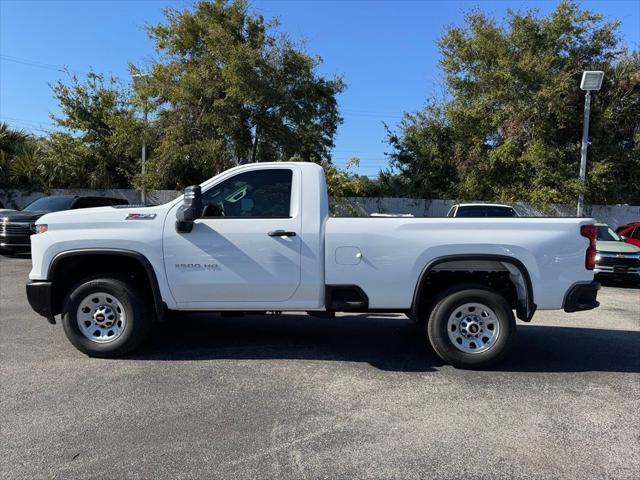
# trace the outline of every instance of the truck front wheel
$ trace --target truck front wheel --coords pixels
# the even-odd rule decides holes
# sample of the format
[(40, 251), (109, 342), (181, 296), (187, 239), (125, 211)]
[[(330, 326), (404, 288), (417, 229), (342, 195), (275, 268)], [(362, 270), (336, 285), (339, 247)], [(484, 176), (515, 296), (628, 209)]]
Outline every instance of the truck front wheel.
[(90, 356), (97, 357), (116, 357), (131, 352), (145, 340), (151, 328), (151, 319), (143, 297), (125, 280), (118, 278), (95, 278), (84, 280), (71, 289), (64, 302), (62, 322), (66, 336), (77, 349)]
[(513, 312), (505, 298), (495, 291), (478, 286), (473, 288), (464, 288), (449, 291), (442, 295), (431, 312), (427, 327), (428, 338), (435, 351), (443, 360), (459, 368), (479, 369), (488, 367), (499, 361), (507, 352), (514, 340), (516, 328)]

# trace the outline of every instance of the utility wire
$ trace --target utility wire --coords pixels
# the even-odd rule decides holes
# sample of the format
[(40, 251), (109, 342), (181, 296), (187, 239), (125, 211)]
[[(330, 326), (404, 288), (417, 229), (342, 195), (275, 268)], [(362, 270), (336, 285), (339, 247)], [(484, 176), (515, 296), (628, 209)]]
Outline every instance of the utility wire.
[(89, 72), (86, 72), (68, 68), (65, 66), (50, 64), (34, 60), (27, 59), (13, 56), (5, 55), (0, 55), (0, 60), (28, 66), (56, 71), (62, 73), (70, 72), (72, 73), (85, 74)]
[(392, 113), (386, 113), (370, 111), (357, 111), (345, 109), (346, 110), (341, 110), (341, 114), (343, 114), (346, 116), (355, 116), (368, 117), (379, 118), (400, 119), (404, 118), (404, 114)]
[(8, 120), (17, 122), (34, 124), (39, 125), (45, 125), (56, 126), (56, 124), (52, 122), (48, 121), (43, 121), (33, 120), (2, 115), (0, 118)]
[(35, 126), (23, 124), (12, 122), (13, 127), (17, 127), (21, 130), (24, 130), (30, 132), (37, 132), (47, 134), (51, 133), (50, 131), (42, 128), (35, 127)]

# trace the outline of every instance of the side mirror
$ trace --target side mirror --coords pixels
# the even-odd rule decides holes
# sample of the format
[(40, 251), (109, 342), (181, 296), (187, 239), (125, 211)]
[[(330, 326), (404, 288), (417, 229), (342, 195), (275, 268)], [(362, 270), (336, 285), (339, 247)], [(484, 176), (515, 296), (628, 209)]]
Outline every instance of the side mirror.
[(183, 203), (179, 208), (176, 215), (176, 231), (179, 233), (186, 233), (191, 232), (195, 220), (201, 217), (202, 211), (201, 187), (196, 185), (185, 188), (184, 192)]

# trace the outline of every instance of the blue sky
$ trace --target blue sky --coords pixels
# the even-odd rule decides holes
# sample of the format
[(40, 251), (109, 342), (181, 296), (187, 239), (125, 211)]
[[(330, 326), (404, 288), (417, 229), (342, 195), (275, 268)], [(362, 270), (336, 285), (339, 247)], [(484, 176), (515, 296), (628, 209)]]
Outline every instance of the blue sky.
[[(461, 24), (465, 12), (476, 6), (499, 18), (504, 17), (507, 9), (522, 10), (533, 7), (546, 14), (555, 8), (557, 1), (442, 1), (254, 0), (251, 8), (267, 17), (280, 17), (281, 29), (305, 44), (309, 53), (320, 55), (325, 61), (319, 69), (324, 75), (341, 75), (349, 87), (338, 99), (344, 122), (339, 128), (334, 153), (334, 162), (340, 166), (353, 155), (361, 158), (360, 174), (373, 175), (387, 165), (384, 122), (392, 126), (398, 123), (403, 112), (418, 110), (428, 97), (441, 94), (443, 89), (438, 64), (439, 57), (435, 42), (448, 25)], [(192, 5), (192, 1), (150, 0), (0, 0), (0, 118), (16, 127), (38, 132), (52, 128), (49, 114), (58, 112), (48, 84), (64, 77), (62, 66), (81, 74), (89, 69), (112, 74), (126, 81), (128, 61), (143, 66), (155, 57), (154, 49), (144, 30), (144, 26), (162, 21), (164, 7), (185, 8)], [(636, 49), (640, 48), (640, 0), (581, 1), (582, 6), (623, 22), (620, 33), (627, 45)]]

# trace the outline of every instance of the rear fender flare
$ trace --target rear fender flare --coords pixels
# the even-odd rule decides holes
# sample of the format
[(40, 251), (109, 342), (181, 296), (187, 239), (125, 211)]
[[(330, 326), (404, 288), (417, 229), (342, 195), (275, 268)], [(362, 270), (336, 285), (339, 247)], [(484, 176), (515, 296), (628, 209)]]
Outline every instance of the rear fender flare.
[(533, 288), (529, 273), (525, 265), (519, 260), (509, 256), (489, 254), (472, 254), (470, 255), (449, 255), (436, 258), (430, 261), (423, 269), (418, 279), (414, 292), (411, 310), (411, 314), (413, 318), (418, 318), (419, 312), (418, 311), (420, 303), (419, 299), (425, 294), (424, 290), (426, 279), (431, 271), (438, 265), (446, 262), (457, 261), (496, 261), (502, 263), (509, 271), (513, 281), (514, 277), (520, 277), (525, 285), (522, 289), (520, 282), (514, 282), (518, 293), (518, 304), (516, 308), (517, 317), (525, 322), (530, 322), (537, 308), (534, 302)]

